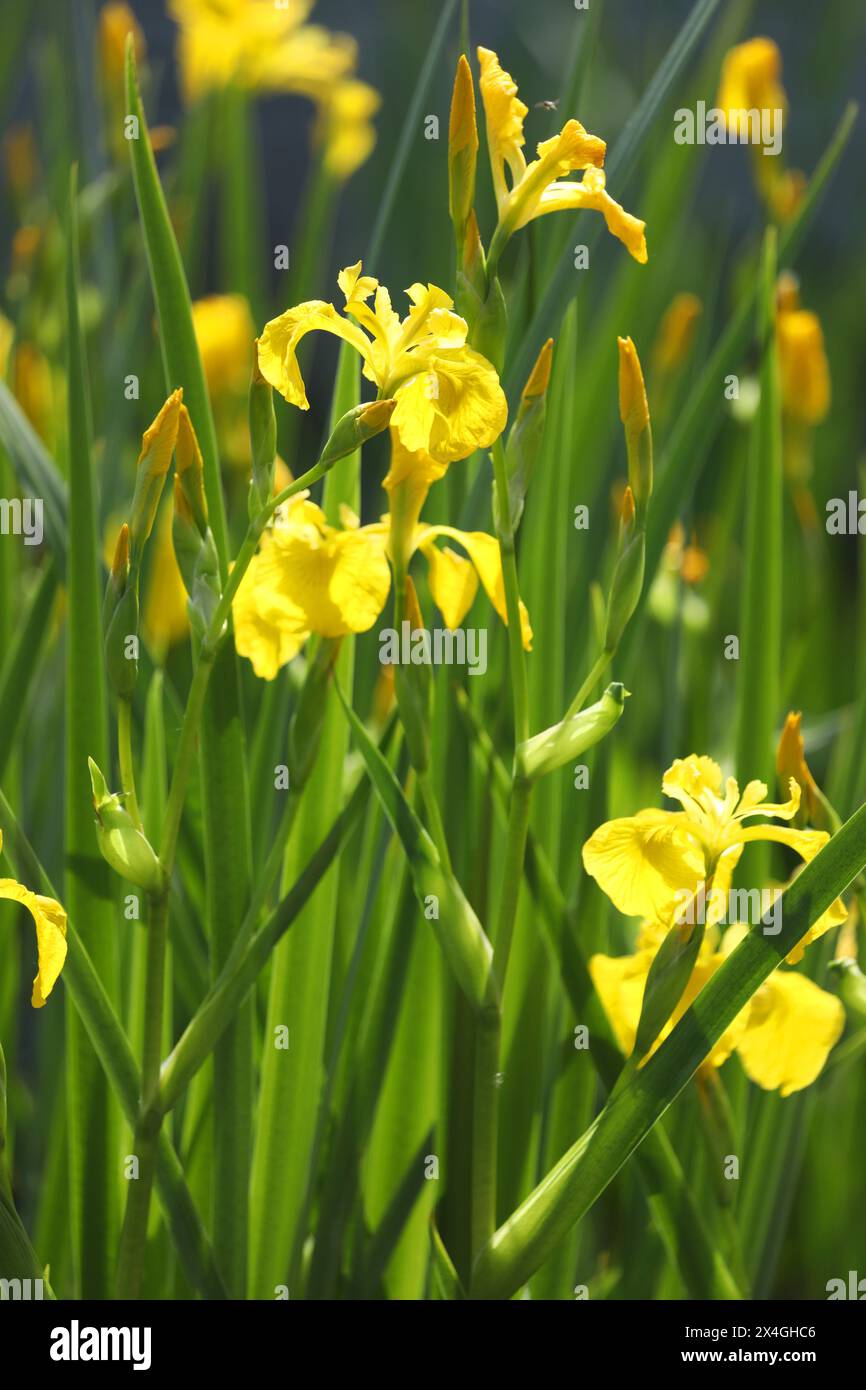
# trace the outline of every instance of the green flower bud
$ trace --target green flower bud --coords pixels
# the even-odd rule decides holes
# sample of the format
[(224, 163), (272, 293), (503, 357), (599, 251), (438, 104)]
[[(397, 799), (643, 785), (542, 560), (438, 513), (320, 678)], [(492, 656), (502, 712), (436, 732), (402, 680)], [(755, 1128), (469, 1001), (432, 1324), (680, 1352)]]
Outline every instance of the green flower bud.
[(676, 925), (671, 927), (652, 961), (645, 986), (633, 1055), (638, 1061), (649, 1052), (680, 1000), (692, 976), (704, 935), (704, 924)]
[(396, 406), (396, 400), (387, 399), (359, 404), (346, 412), (337, 422), (326, 444), (319, 461), (320, 466), (329, 468), (340, 459), (355, 452), (366, 442), (387, 428)]
[(608, 600), (604, 644), (604, 650), (612, 654), (618, 646), (627, 625), (639, 602), (643, 586), (645, 563), (645, 531), (636, 521), (631, 489), (627, 487), (625, 497), (617, 557)]
[(475, 189), (478, 142), (474, 88), (471, 70), (465, 55), (461, 54), (458, 62), (451, 103), (449, 129), (449, 210), (458, 246), (461, 245), (467, 221), (473, 209)]
[(148, 892), (160, 892), (163, 886), (162, 869), (158, 858), (146, 837), (137, 827), (123, 805), (120, 797), (109, 792), (103, 775), (94, 761), (88, 758), (91, 780), (98, 846), (104, 859), (124, 879)]
[(505, 450), (505, 457), (508, 480), (512, 533), (516, 531), (523, 513), (524, 501), (541, 447), (544, 431), (546, 411), (546, 397), (551, 375), (553, 339), (548, 339), (541, 351), (524, 389), (516, 418), (509, 432)]
[(592, 747), (608, 734), (622, 715), (625, 700), (629, 694), (621, 683), (611, 683), (598, 702), (520, 744), (516, 752), (519, 775), (526, 780), (534, 780), (565, 765)]

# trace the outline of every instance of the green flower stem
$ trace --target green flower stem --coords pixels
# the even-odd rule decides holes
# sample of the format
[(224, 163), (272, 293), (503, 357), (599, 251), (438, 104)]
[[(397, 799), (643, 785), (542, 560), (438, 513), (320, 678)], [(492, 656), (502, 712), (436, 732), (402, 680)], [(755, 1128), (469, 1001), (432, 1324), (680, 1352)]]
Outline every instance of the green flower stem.
[(162, 892), (150, 896), (145, 991), (144, 1034), (142, 1058), (140, 1111), (135, 1131), (134, 1150), (139, 1162), (138, 1175), (130, 1183), (118, 1257), (117, 1294), (119, 1299), (140, 1298), (146, 1250), (150, 1201), (156, 1169), (161, 1120), (158, 1114), (149, 1113), (148, 1107), (159, 1083), (165, 990), (165, 962), (168, 921), (168, 884)]
[[(490, 1000), (479, 1013), (476, 1031), (475, 1083), (473, 1121), (472, 1246), (473, 1258), (489, 1240), (496, 1226), (499, 1067), (501, 1043), (501, 1001), (515, 925), (529, 825), (531, 785), (518, 775), (515, 763), (496, 933), (493, 944), (492, 989)], [(508, 621), (507, 626), (514, 720), (515, 748), (529, 737), (528, 687), (520, 620), (520, 603), (513, 529), (504, 449), (500, 438), (493, 446), (492, 454), (497, 506), (499, 541)]]
[(573, 700), (563, 719), (568, 720), (582, 710), (587, 700), (613, 657), (613, 651), (603, 650), (596, 659), (591, 669)]
[(126, 798), (127, 808), (139, 830), (143, 830), (136, 792), (131, 737), (132, 715), (132, 700), (121, 696), (118, 701), (117, 716), (118, 754), (122, 789)]

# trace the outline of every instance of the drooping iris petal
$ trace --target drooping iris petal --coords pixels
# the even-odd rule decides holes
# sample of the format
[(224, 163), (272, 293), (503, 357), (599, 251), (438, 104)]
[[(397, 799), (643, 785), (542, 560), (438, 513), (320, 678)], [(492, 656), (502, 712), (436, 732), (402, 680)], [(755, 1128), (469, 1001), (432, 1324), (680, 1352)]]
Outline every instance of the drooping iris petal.
[(844, 1030), (845, 1014), (841, 1002), (805, 976), (780, 969), (774, 972), (751, 999), (746, 1028), (737, 1045), (738, 1054), (749, 1078), (765, 1089), (779, 1089), (782, 1097), (811, 1084), (822, 1070), (828, 1055)]
[[(415, 545), (421, 545), (437, 536), (449, 537), (465, 549), (493, 606), (507, 627), (507, 611), (499, 543), (495, 538), (483, 532), (464, 532), (449, 526), (419, 527)], [(521, 636), (524, 649), (531, 650), (532, 631), (527, 610), (521, 600), (520, 606)]]
[(279, 611), (261, 581), (261, 554), (254, 556), (233, 601), (232, 609), (235, 643), (238, 653), (251, 661), (256, 675), (265, 680), (273, 680), (281, 668), (291, 660), (302, 647), (309, 634), (303, 627), (303, 616), (298, 610), (293, 620), (284, 607)]
[(14, 879), (0, 879), (0, 898), (19, 903), (27, 909), (32, 917), (36, 928), (38, 968), (33, 983), (31, 1000), (33, 1008), (41, 1008), (49, 996), (63, 967), (67, 953), (67, 915), (61, 905), (53, 899), (36, 894)]
[(453, 629), (458, 628), (475, 599), (478, 587), (478, 576), (472, 562), (449, 547), (438, 548), (433, 542), (421, 547), (428, 562), (428, 580), (431, 594), (444, 619), (447, 627)]
[[(269, 545), (261, 554), (258, 572), (259, 600), (273, 619), (279, 621), (282, 604), (289, 615), (297, 611), (306, 630), (329, 638), (368, 630), (383, 609), (391, 583), (381, 527), (337, 531), (327, 525), (319, 511), (319, 520), (275, 528)], [(319, 509), (307, 504), (307, 515)]]
[(588, 209), (601, 212), (609, 232), (622, 242), (635, 260), (644, 265), (648, 259), (645, 233), (646, 223), (628, 212), (607, 192), (605, 174), (601, 169), (589, 168), (580, 181), (557, 182), (545, 189), (532, 215), (539, 216), (555, 211)]
[(584, 867), (621, 912), (627, 915), (654, 918), (663, 922), (670, 921), (684, 894), (694, 892), (705, 876), (705, 862), (702, 850), (689, 831), (689, 820), (684, 813), (647, 809), (634, 816), (606, 822), (597, 829), (583, 847)]
[(397, 404), (391, 422), (406, 450), (427, 452), (437, 463), (445, 464), (466, 457), (476, 449), (489, 447), (501, 434), (507, 420), (507, 403), (495, 370), (487, 360), (471, 348), (421, 350), (408, 354), (409, 366), (417, 365), (417, 372), (393, 391)]
[(369, 342), (361, 329), (338, 314), (331, 303), (314, 299), (298, 305), (267, 323), (259, 341), (258, 355), (259, 367), (264, 378), (290, 403), (304, 410), (310, 408), (296, 355), (298, 344), (305, 334), (314, 330), (326, 331), (350, 343), (366, 362), (369, 358)]

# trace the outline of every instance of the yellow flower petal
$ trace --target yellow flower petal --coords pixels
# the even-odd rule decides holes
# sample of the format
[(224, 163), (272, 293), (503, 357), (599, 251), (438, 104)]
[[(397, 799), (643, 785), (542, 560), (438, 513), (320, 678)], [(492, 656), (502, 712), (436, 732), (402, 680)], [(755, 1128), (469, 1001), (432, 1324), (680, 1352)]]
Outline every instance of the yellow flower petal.
[(281, 668), (291, 660), (302, 647), (309, 633), (303, 629), (303, 615), (298, 613), (293, 621), (283, 610), (276, 621), (272, 608), (266, 601), (259, 584), (260, 555), (255, 555), (235, 596), (232, 607), (235, 643), (238, 653), (251, 661), (256, 675), (265, 680), (273, 680)]
[[(507, 627), (507, 611), (499, 543), (495, 538), (483, 532), (464, 532), (449, 526), (420, 527), (416, 536), (415, 546), (422, 546), (437, 536), (445, 536), (455, 541), (465, 549), (495, 610)], [(532, 631), (527, 610), (521, 600), (520, 605), (521, 635), (523, 645), (526, 650), (531, 650)]]
[(830, 1051), (842, 1034), (845, 1020), (844, 1009), (838, 998), (826, 992), (804, 975), (777, 969), (751, 999), (746, 1028), (736, 1046), (745, 1071), (752, 1081), (766, 1089), (778, 1089), (784, 1097), (810, 1084), (820, 1073)]
[(381, 104), (381, 97), (369, 84), (353, 78), (340, 81), (333, 89), (323, 107), (319, 125), (319, 136), (324, 142), (324, 164), (327, 171), (337, 180), (345, 180), (365, 162), (375, 146), (376, 134), (372, 121)]
[(259, 610), (273, 622), (299, 623), (307, 630), (329, 638), (369, 630), (383, 609), (390, 586), (390, 573), (386, 556), (386, 539), (381, 527), (361, 528), (342, 533), (326, 525), (319, 509), (307, 503), (302, 519), (274, 529), (269, 546), (260, 553), (257, 580)]
[(419, 348), (409, 358), (417, 360), (419, 371), (393, 392), (397, 403), (391, 422), (406, 450), (427, 452), (439, 465), (467, 457), (477, 449), (489, 447), (501, 434), (507, 419), (507, 402), (496, 371), (487, 360), (470, 347), (440, 350)]
[(634, 816), (607, 822), (598, 828), (583, 847), (583, 866), (622, 913), (631, 916), (639, 916), (669, 923), (682, 900), (680, 893), (694, 892), (705, 877), (705, 856), (689, 831), (689, 822), (684, 813), (647, 809)]
[(722, 782), (722, 773), (719, 764), (707, 756), (691, 755), (684, 759), (677, 759), (665, 773), (662, 780), (662, 789), (665, 795), (686, 805), (692, 802), (702, 807), (705, 803), (707, 794), (715, 800), (721, 796)]
[(304, 410), (310, 408), (296, 356), (297, 346), (304, 335), (310, 331), (319, 330), (330, 333), (350, 343), (366, 362), (370, 356), (368, 339), (358, 327), (339, 315), (332, 305), (323, 301), (315, 300), (302, 303), (267, 323), (259, 340), (258, 353), (259, 367), (263, 377), (290, 403)]
[(785, 410), (790, 417), (804, 424), (813, 426), (818, 424), (827, 416), (831, 398), (830, 376), (820, 321), (815, 314), (807, 310), (799, 309), (778, 314), (776, 324), (782, 395)]
[(787, 110), (787, 99), (781, 83), (782, 60), (778, 47), (771, 39), (756, 37), (731, 49), (724, 58), (716, 106), (726, 113), (727, 123), (732, 132), (738, 135), (745, 123), (743, 115), (751, 109)]
[[(622, 1049), (627, 1055), (633, 1050), (646, 982), (656, 949), (643, 949), (633, 955), (616, 958), (596, 954), (588, 963), (591, 977)], [(724, 960), (720, 953), (702, 953), (676, 1007), (647, 1055), (651, 1056), (666, 1038)], [(743, 1035), (748, 1022), (748, 1007), (740, 1012), (713, 1046), (701, 1067), (720, 1067), (732, 1053)], [(662, 931), (660, 943), (666, 933)]]
[(165, 506), (157, 526), (143, 608), (142, 623), (147, 642), (158, 649), (169, 647), (184, 639), (189, 631), (187, 596), (175, 554), (172, 538), (172, 509)]
[(50, 994), (65, 962), (67, 951), (67, 916), (61, 905), (53, 899), (36, 894), (13, 879), (0, 879), (0, 898), (20, 903), (30, 912), (36, 928), (37, 940), (38, 970), (33, 985), (31, 1001), (34, 1008), (42, 1007)]
[(498, 205), (507, 199), (509, 190), (505, 175), (505, 164), (509, 166), (514, 184), (519, 182), (525, 170), (523, 122), (529, 109), (517, 96), (518, 89), (510, 74), (503, 70), (496, 53), (483, 47), (478, 47), (477, 54), (480, 66), (480, 88), (485, 112), (488, 144), (495, 191)]
[(565, 182), (551, 185), (542, 196), (535, 215), (540, 216), (553, 211), (572, 209), (588, 209), (601, 212), (604, 217), (608, 230), (624, 244), (634, 259), (643, 265), (648, 259), (645, 235), (645, 222), (630, 214), (607, 193), (604, 171), (591, 167), (584, 174), (581, 182)]
[(193, 326), (209, 391), (213, 399), (231, 392), (246, 392), (249, 382), (255, 330), (248, 301), (241, 294), (213, 295), (198, 300), (192, 304)]
[(458, 628), (475, 599), (478, 587), (478, 576), (472, 562), (449, 547), (439, 548), (431, 543), (421, 547), (428, 562), (428, 580), (431, 594), (442, 615), (447, 627), (454, 629)]

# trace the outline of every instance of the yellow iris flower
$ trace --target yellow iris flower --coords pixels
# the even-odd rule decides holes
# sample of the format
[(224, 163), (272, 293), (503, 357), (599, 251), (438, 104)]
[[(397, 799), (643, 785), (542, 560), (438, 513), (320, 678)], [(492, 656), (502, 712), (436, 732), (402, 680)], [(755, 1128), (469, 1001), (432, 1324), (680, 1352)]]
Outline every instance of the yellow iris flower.
[[(0, 898), (18, 903), (27, 908), (34, 921), (37, 937), (38, 969), (33, 984), (31, 1001), (34, 1008), (42, 1008), (53, 988), (65, 962), (67, 951), (67, 915), (61, 905), (53, 899), (35, 893), (13, 879), (0, 878)], [(0, 851), (2, 851), (2, 832), (0, 832)]]
[(786, 414), (792, 421), (808, 426), (818, 425), (827, 416), (831, 398), (830, 374), (821, 324), (816, 314), (801, 307), (798, 282), (792, 274), (780, 275), (777, 294), (776, 333), (778, 349), (783, 407)]
[[(746, 826), (745, 821), (757, 815), (791, 821), (798, 811), (801, 794), (799, 784), (791, 778), (789, 802), (782, 804), (767, 802), (767, 785), (757, 780), (749, 782), (741, 795), (734, 777), (723, 783), (720, 766), (705, 755), (677, 759), (663, 776), (662, 791), (683, 806), (681, 811), (646, 809), (633, 816), (607, 822), (598, 828), (583, 847), (584, 866), (621, 913), (671, 925), (688, 895), (707, 884), (707, 925), (714, 925), (723, 917), (734, 872), (746, 843), (769, 841), (792, 848), (808, 864), (831, 837), (824, 831), (768, 825)], [(838, 898), (787, 957), (792, 964), (801, 959), (806, 945), (846, 918), (844, 906)]]
[[(527, 164), (523, 151), (525, 142), (523, 123), (529, 109), (517, 96), (518, 88), (493, 51), (480, 46), (478, 56), (481, 69), (480, 86), (485, 111), (489, 152), (499, 219), (495, 240), (502, 244), (512, 233), (536, 218), (555, 211), (587, 208), (602, 213), (609, 231), (621, 241), (640, 264), (647, 261), (645, 223), (624, 210), (606, 191), (603, 166), (606, 150), (605, 141), (587, 132), (577, 119), (568, 120), (558, 135), (537, 145), (537, 158)], [(584, 171), (582, 181), (569, 181), (565, 176), (575, 171)]]
[[(388, 555), (389, 519), (363, 527), (348, 507), (341, 510), (341, 528), (329, 526), (321, 509), (304, 495), (291, 499), (271, 530), (266, 532), (234, 599), (233, 616), (237, 652), (250, 659), (258, 676), (272, 680), (313, 632), (329, 639), (370, 630), (386, 604), (391, 582)], [(422, 552), (427, 562), (430, 591), (449, 629), (458, 627), (476, 597), (479, 580), (500, 617), (507, 622), (505, 598), (498, 541), (482, 532), (465, 533), (453, 527), (416, 524), (410, 550)], [(527, 612), (521, 604), (521, 624), (524, 646), (530, 647), (532, 634)], [(461, 546), (469, 558), (433, 543), (439, 538), (449, 538)]]
[(171, 0), (169, 11), (179, 27), (178, 56), (185, 99), (191, 104), (209, 91), (235, 85), (248, 91), (297, 93), (315, 101), (319, 111), (318, 136), (323, 142), (326, 169), (336, 178), (345, 179), (366, 159), (376, 142), (371, 118), (380, 105), (379, 93), (355, 76), (358, 55), (355, 40), (349, 35), (331, 33), (324, 27), (306, 22), (315, 4), (310, 0), (198, 0)]
[[(782, 55), (775, 41), (765, 37), (756, 37), (734, 47), (726, 54), (722, 67), (716, 105), (724, 114), (727, 128), (738, 139), (749, 139), (749, 113), (756, 111), (781, 112), (781, 122), (787, 119), (788, 101), (782, 82)], [(802, 200), (806, 184), (805, 176), (800, 170), (784, 168), (779, 155), (769, 158), (753, 157), (753, 169), (759, 189), (774, 216), (784, 221), (794, 215)]]
[(355, 41), (348, 35), (332, 34), (322, 27), (305, 24), (315, 0), (286, 0), (278, 6), (271, 0), (170, 0), (169, 13), (179, 27), (178, 52), (185, 96), (190, 103), (211, 89), (226, 87), (233, 83), (248, 89), (293, 91), (315, 98), (352, 71), (358, 58)]
[(501, 433), (507, 419), (507, 404), (496, 371), (486, 359), (467, 345), (468, 325), (453, 310), (453, 300), (439, 287), (415, 283), (406, 291), (412, 306), (404, 320), (394, 311), (388, 290), (372, 277), (362, 275), (361, 261), (339, 273), (338, 282), (345, 299), (346, 318), (327, 301), (308, 300), (267, 323), (259, 341), (258, 357), (261, 374), (290, 403), (305, 411), (309, 406), (296, 355), (299, 342), (308, 331), (321, 330), (346, 340), (363, 357), (363, 375), (378, 386), (380, 396), (397, 400), (390, 426), (405, 450), (427, 456), (440, 476), (449, 463), (491, 445)]
[[(735, 1050), (749, 1079), (766, 1090), (779, 1089), (784, 1097), (809, 1085), (816, 1078), (844, 1028), (845, 1014), (840, 1000), (797, 972), (778, 969), (769, 977), (714, 1045), (700, 1069), (720, 1067)], [(591, 977), (622, 1049), (628, 1055), (634, 1046), (646, 982), (654, 956), (664, 937), (665, 928), (645, 922), (634, 954), (616, 958), (597, 953), (589, 962)], [(748, 929), (738, 924), (727, 931), (720, 943), (718, 930), (710, 929), (704, 938), (692, 976), (676, 1008), (650, 1050), (650, 1055), (663, 1041)]]

